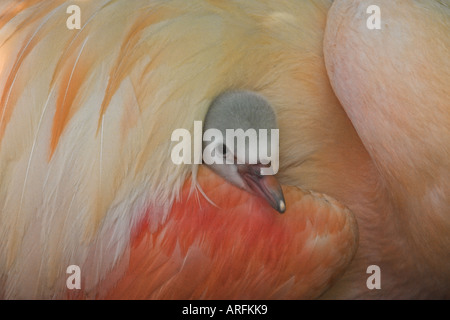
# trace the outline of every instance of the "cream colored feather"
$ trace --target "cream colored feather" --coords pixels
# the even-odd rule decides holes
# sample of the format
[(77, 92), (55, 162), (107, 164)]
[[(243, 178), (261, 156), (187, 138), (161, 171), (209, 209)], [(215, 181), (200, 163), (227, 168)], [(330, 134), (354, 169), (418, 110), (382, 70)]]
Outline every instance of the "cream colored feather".
[[(225, 2), (189, 1), (75, 1), (83, 13), (81, 30), (69, 30), (66, 26), (68, 2), (60, 1), (29, 1), (21, 5), (11, 1), (4, 4), (0, 35), (2, 64), (0, 79), (2, 90), (0, 131), (1, 137), (0, 160), (1, 186), (0, 263), (3, 296), (9, 298), (60, 297), (66, 276), (65, 269), (70, 264), (79, 265), (87, 276), (88, 293), (126, 251), (132, 227), (142, 218), (145, 208), (152, 206), (159, 208), (151, 215), (151, 227), (155, 228), (164, 218), (192, 166), (174, 166), (170, 160), (171, 132), (177, 128), (192, 129), (194, 120), (202, 120), (211, 100), (222, 91), (231, 88), (246, 88), (263, 92), (277, 107), (282, 123), (293, 117), (290, 110), (300, 115), (305, 107), (317, 108), (330, 102), (317, 101), (318, 84), (328, 86), (322, 59), (321, 38), (330, 1), (302, 2), (280, 1)], [(299, 159), (321, 147), (322, 142), (309, 142), (307, 138), (316, 128), (305, 128), (296, 144), (298, 151), (289, 150), (291, 143), (287, 141), (284, 153), (295, 152)], [(329, 137), (336, 136), (328, 127), (323, 129)], [(343, 113), (337, 109), (333, 112), (345, 121)], [(283, 132), (287, 136), (294, 128), (292, 124)]]
[[(448, 86), (449, 81), (448, 1), (406, 1), (401, 4), (381, 0), (384, 30), (379, 34), (360, 29), (365, 21), (365, 6), (371, 1), (331, 0), (298, 1), (138, 0), (64, 1), (9, 1), (0, 2), (0, 294), (4, 298), (65, 298), (66, 267), (73, 264), (82, 267), (85, 296), (95, 298), (101, 280), (121, 261), (119, 268), (126, 265), (133, 228), (146, 218), (152, 231), (164, 222), (186, 179), (198, 169), (196, 165), (175, 166), (170, 159), (172, 130), (179, 128), (193, 130), (194, 120), (203, 120), (210, 102), (228, 88), (253, 90), (264, 95), (275, 109), (280, 129), (280, 182), (331, 195), (348, 206), (357, 218), (360, 231), (359, 250), (350, 268), (327, 297), (360, 297), (421, 296), (421, 289), (442, 296), (449, 288), (448, 260), (449, 139)], [(369, 264), (380, 264), (392, 286), (407, 290), (367, 292), (365, 270)], [(66, 7), (76, 3), (81, 9), (81, 30), (68, 30)], [(415, 271), (421, 278), (414, 283)], [(325, 59), (323, 43), (326, 28)]]

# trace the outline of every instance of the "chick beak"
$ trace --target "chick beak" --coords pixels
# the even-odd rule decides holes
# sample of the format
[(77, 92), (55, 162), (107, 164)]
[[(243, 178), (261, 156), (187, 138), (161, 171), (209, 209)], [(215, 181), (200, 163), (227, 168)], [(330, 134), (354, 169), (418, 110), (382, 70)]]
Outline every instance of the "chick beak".
[(241, 176), (248, 186), (250, 192), (259, 196), (266, 200), (272, 207), (280, 213), (284, 213), (286, 209), (285, 199), (280, 185), (277, 180), (273, 175), (260, 175), (260, 166), (256, 165), (238, 165), (238, 171)]

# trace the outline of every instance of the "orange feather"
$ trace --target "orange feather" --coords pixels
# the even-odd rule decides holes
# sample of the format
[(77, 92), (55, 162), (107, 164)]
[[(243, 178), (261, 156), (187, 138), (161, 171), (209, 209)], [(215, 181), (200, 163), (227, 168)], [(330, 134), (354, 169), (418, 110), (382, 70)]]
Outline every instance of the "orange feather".
[(112, 299), (290, 299), (318, 297), (341, 274), (352, 258), (357, 246), (357, 226), (353, 214), (340, 203), (324, 195), (309, 192), (293, 187), (284, 187), (283, 191), (290, 206), (286, 213), (281, 215), (259, 199), (227, 183), (207, 169), (200, 168), (198, 181), (214, 205), (196, 192), (191, 193), (191, 180), (186, 181), (180, 200), (175, 203), (164, 224), (158, 227), (156, 232), (150, 232), (145, 219), (137, 230), (137, 237), (133, 240), (129, 258), (129, 266), (121, 279), (111, 290), (101, 290), (98, 297)]

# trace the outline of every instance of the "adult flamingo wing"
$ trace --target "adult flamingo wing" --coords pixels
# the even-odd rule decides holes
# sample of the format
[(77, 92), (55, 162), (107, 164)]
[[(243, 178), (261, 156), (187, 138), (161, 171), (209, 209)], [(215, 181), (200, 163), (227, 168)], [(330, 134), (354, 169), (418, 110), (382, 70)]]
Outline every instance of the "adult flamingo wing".
[[(58, 298), (66, 296), (126, 297), (317, 297), (342, 271), (355, 251), (356, 227), (352, 215), (333, 200), (285, 186), (288, 210), (282, 217), (256, 200), (201, 169), (197, 180), (205, 192), (220, 208), (216, 208), (200, 196), (188, 198), (189, 176), (197, 170), (195, 165), (178, 166), (170, 161), (171, 133), (178, 128), (192, 129), (195, 120), (202, 120), (212, 99), (229, 88), (250, 89), (262, 94), (271, 102), (278, 117), (280, 130), (280, 182), (328, 194), (344, 203), (354, 212), (372, 208), (370, 201), (360, 201), (362, 196), (373, 195), (370, 163), (366, 153), (330, 87), (323, 62), (322, 37), (330, 0), (302, 1), (197, 1), (122, 0), (80, 1), (81, 20), (80, 29), (67, 29), (67, 1), (1, 1), (0, 37), (0, 296), (7, 298)], [(81, 268), (82, 290), (66, 292), (66, 267), (76, 265)]]
[(197, 190), (192, 194), (191, 181), (186, 181), (180, 200), (175, 203), (166, 221), (154, 232), (150, 232), (147, 226), (141, 229), (131, 248), (129, 267), (119, 282), (111, 289), (101, 293), (101, 297), (117, 299), (129, 298), (138, 299), (150, 298), (163, 299), (303, 299), (317, 298), (341, 275), (353, 257), (356, 250), (358, 237), (356, 221), (352, 213), (340, 203), (328, 196), (290, 187), (283, 187), (289, 208), (283, 216), (258, 198), (230, 185), (209, 170), (202, 167), (199, 172), (198, 183), (208, 196), (209, 201)]

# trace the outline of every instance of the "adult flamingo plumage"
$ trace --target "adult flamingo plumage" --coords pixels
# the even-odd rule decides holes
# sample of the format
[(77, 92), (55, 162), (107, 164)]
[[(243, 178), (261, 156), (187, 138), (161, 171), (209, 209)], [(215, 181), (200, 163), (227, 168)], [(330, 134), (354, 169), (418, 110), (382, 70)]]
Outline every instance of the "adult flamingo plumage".
[[(0, 4), (0, 187), (0, 295), (4, 298), (294, 298), (448, 297), (450, 288), (449, 260), (449, 170), (450, 122), (448, 110), (449, 50), (449, 1), (381, 2), (383, 28), (370, 33), (365, 27), (367, 1), (336, 0), (294, 1), (139, 1), (77, 1), (82, 13), (81, 30), (69, 30), (66, 26), (66, 1), (23, 1), (5, 1)], [(251, 90), (266, 98), (274, 110), (280, 130), (280, 169), (277, 175), (286, 197), (287, 212), (281, 216), (260, 198), (240, 190), (203, 166), (173, 164), (170, 157), (172, 131), (178, 128), (193, 129), (194, 120), (203, 120), (213, 99), (229, 89)], [(82, 268), (82, 290), (66, 290), (66, 267), (75, 264)], [(366, 288), (367, 265), (380, 265), (384, 284), (380, 291)], [(384, 44), (382, 55), (374, 54), (372, 46)], [(380, 95), (380, 82), (386, 84)]]

